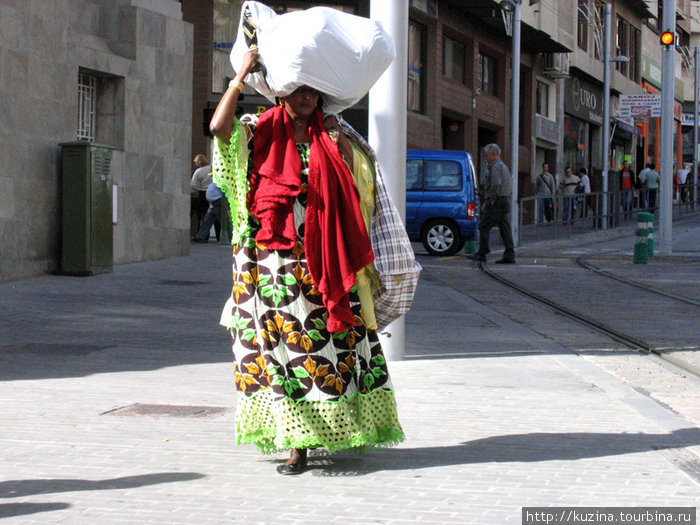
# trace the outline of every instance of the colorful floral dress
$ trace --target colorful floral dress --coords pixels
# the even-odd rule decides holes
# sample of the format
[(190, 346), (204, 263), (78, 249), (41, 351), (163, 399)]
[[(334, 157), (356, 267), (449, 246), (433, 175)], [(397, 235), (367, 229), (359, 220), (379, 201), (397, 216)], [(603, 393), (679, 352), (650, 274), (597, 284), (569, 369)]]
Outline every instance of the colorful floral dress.
[[(329, 333), (326, 329), (327, 311), (308, 270), (304, 249), (304, 226), (309, 144), (298, 144), (302, 165), (302, 190), (294, 204), (294, 216), (297, 239), (295, 247), (289, 250), (271, 250), (257, 244), (254, 240), (259, 224), (249, 216), (237, 239), (234, 232), (232, 293), (222, 316), (222, 323), (230, 329), (233, 345), (235, 382), (237, 391), (236, 440), (239, 444), (252, 443), (265, 453), (292, 448), (323, 447), (330, 451), (393, 445), (405, 438), (398, 420), (395, 399), (384, 356), (375, 330), (366, 329), (356, 287), (349, 293), (355, 323), (352, 329), (339, 333)], [(238, 173), (238, 190), (231, 188), (237, 161), (232, 158), (243, 151), (234, 134), (229, 145), (218, 142), (214, 165), (215, 177), (224, 188), (228, 198), (240, 203), (246, 202), (237, 195), (245, 184)]]

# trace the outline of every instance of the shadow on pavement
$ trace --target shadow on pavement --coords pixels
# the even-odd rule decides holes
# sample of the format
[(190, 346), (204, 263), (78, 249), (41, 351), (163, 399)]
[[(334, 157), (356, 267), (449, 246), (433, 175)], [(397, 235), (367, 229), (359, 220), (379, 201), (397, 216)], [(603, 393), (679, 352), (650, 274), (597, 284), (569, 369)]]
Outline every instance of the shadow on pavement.
[(32, 514), (43, 512), (47, 512), (60, 510), (64, 510), (71, 507), (71, 505), (66, 503), (34, 503), (29, 502), (25, 503), (20, 503), (0, 504), (0, 518), (7, 518)]
[(371, 452), (359, 457), (343, 453), (333, 456), (317, 452), (309, 455), (309, 468), (315, 476), (361, 476), (380, 471), (403, 470), (413, 470), (445, 466), (490, 463), (562, 461), (574, 461), (579, 459), (649, 452), (653, 450), (677, 449), (700, 444), (700, 428), (686, 428), (667, 434), (621, 433), (535, 433), (497, 436), (466, 442), (459, 445), (416, 448), (397, 448)]
[[(165, 472), (161, 473), (131, 476), (101, 480), (67, 479), (41, 479), (9, 480), (0, 482), (0, 498), (13, 498), (55, 493), (67, 492), (124, 489), (176, 482), (189, 481), (206, 477), (204, 474), (189, 472)], [(33, 504), (16, 504), (20, 505), (35, 505)], [(0, 512), (0, 516), (6, 515)]]

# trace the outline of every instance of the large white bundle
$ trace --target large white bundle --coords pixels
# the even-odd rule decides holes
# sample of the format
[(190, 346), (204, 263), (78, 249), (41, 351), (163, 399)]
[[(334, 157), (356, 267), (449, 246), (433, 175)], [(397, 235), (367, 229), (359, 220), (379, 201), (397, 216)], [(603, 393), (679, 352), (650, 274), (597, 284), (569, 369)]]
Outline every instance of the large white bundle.
[(231, 53), (231, 62), (235, 72), (241, 68), (244, 54), (247, 50), (243, 27), (246, 8), (257, 26), (257, 37), (260, 63), (264, 66), (263, 70), (249, 75), (246, 82), (271, 101), (276, 97), (288, 95), (301, 85), (308, 85), (323, 93), (324, 112), (337, 113), (357, 103), (368, 91), (393, 60), (395, 53), (392, 39), (383, 29), (379, 22), (341, 12), (332, 8), (318, 7), (278, 15), (270, 8), (258, 2), (247, 1), (242, 6), (237, 38)]

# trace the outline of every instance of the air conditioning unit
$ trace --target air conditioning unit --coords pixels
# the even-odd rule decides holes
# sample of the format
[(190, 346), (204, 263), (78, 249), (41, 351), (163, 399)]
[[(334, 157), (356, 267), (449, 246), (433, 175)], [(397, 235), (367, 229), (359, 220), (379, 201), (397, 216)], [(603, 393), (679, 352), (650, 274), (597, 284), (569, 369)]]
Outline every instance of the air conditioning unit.
[(545, 74), (552, 78), (564, 78), (569, 76), (569, 60), (568, 53), (550, 53), (544, 54), (543, 69)]

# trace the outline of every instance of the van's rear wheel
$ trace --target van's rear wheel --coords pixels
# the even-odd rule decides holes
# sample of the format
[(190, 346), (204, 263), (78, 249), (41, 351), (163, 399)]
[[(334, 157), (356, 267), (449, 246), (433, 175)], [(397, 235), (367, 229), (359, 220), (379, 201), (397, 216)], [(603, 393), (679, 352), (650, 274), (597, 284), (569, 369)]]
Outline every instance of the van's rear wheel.
[(431, 222), (424, 228), (421, 240), (428, 253), (432, 255), (453, 255), (459, 251), (464, 243), (456, 225), (450, 221), (444, 220), (436, 220)]

